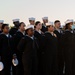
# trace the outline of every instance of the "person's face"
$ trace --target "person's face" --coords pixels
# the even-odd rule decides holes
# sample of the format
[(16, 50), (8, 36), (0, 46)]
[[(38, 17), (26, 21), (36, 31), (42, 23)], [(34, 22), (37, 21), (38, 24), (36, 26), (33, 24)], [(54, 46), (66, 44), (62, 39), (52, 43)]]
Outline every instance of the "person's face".
[(14, 24), (17, 28), (19, 25), (19, 21), (15, 22), (14, 23)]
[(21, 30), (24, 31), (25, 31), (25, 24), (23, 22), (20, 27)]
[(36, 27), (36, 28), (41, 30), (42, 29), (42, 25), (43, 24), (39, 23), (38, 24)]
[(51, 32), (54, 32), (54, 26), (51, 25), (48, 30)]
[(48, 19), (44, 19), (43, 21), (44, 23), (48, 23)]
[(63, 29), (67, 28), (65, 27), (67, 26), (63, 26)]
[(35, 21), (29, 20), (31, 21), (29, 21), (31, 25), (35, 25)]
[(27, 33), (29, 36), (33, 36), (34, 34), (34, 30), (35, 29), (32, 28), (28, 29)]
[(56, 22), (58, 23), (55, 23), (56, 28), (60, 28), (61, 27), (61, 23), (60, 22)]
[(68, 29), (71, 29), (72, 25), (73, 24), (69, 24), (68, 27)]
[(73, 25), (75, 23), (71, 22), (70, 25)]
[(72, 29), (71, 28), (73, 24), (73, 22), (71, 22), (70, 24), (69, 22), (68, 29)]
[(5, 26), (3, 30), (3, 32), (8, 34), (9, 32), (9, 26)]

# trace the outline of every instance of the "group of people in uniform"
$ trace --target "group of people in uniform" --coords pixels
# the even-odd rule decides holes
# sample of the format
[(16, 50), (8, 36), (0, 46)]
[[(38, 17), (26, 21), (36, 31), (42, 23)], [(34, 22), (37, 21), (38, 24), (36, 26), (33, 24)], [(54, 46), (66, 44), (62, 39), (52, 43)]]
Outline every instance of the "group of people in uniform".
[(31, 17), (30, 19), (29, 17), (29, 25), (25, 25), (25, 24), (26, 23), (18, 21), (21, 19), (13, 19), (14, 28), (13, 26), (10, 30), (9, 25), (10, 24), (5, 24), (3, 20), (0, 20), (0, 62), (2, 62), (4, 66), (4, 68), (0, 71), (0, 75), (11, 75), (11, 68), (12, 70), (12, 75), (75, 75), (75, 29), (74, 21), (71, 19), (66, 20), (64, 28), (61, 28), (61, 22), (59, 20), (53, 21), (55, 22), (50, 22), (48, 19), (48, 17), (44, 17), (42, 18), (43, 22), (42, 24), (40, 21), (35, 21), (35, 18)]

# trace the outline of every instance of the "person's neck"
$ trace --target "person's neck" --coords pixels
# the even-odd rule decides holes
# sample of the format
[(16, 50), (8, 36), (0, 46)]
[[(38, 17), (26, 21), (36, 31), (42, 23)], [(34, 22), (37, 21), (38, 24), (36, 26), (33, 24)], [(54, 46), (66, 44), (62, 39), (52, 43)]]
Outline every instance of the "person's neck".
[(49, 31), (48, 32), (52, 34), (55, 32)]
[(53, 34), (53, 32), (49, 32), (52, 34)]
[(55, 27), (55, 29), (59, 30), (61, 28)]
[(40, 29), (35, 29), (36, 31), (40, 31)]
[(24, 30), (19, 29), (20, 32), (23, 33), (24, 33)]
[(40, 29), (36, 29), (37, 32), (41, 34), (42, 33)]
[(69, 28), (70, 29), (65, 29), (68, 30), (73, 30)]
[(13, 26), (18, 29), (19, 27), (16, 25)]
[(8, 33), (3, 32), (3, 34), (8, 35), (6, 34), (10, 34)]
[(42, 23), (45, 25), (46, 25), (46, 23)]
[(29, 25), (33, 25), (35, 24), (31, 24)]
[(33, 37), (33, 35), (28, 35), (29, 37)]

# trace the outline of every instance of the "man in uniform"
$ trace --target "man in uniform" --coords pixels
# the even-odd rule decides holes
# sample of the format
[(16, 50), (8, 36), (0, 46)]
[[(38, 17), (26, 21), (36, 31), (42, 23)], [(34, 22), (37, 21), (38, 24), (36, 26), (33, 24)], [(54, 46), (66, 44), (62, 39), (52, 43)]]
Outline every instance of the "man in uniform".
[(11, 28), (9, 32), (12, 36), (17, 32), (19, 25), (19, 19), (13, 19), (12, 22), (13, 20), (14, 27)]
[(48, 23), (48, 17), (44, 17), (42, 18), (43, 22), (42, 25), (42, 29), (41, 29), (44, 34), (47, 30), (46, 27), (46, 23)]
[(0, 20), (0, 33), (2, 33), (2, 26), (4, 22), (4, 20)]
[(61, 42), (60, 42), (63, 32), (60, 28), (61, 26), (61, 24), (59, 20), (57, 20), (53, 23), (55, 24), (55, 28), (54, 32), (57, 36), (58, 42), (58, 72), (59, 74), (57, 75), (63, 75), (64, 62), (63, 59), (62, 51), (60, 46)]
[[(18, 73), (17, 72), (17, 75), (21, 75), (19, 74), (24, 75), (23, 70), (22, 57), (22, 52), (20, 52), (17, 48), (17, 46), (20, 41), (25, 35), (25, 25), (22, 21), (19, 25), (19, 29), (18, 30), (13, 37), (14, 45), (14, 52), (16, 55), (19, 62), (18, 66), (15, 66), (13, 64), (13, 71), (16, 69)], [(16, 74), (12, 74), (15, 75), (16, 75)], [(17, 69), (15, 68), (17, 67)]]
[[(14, 27), (11, 28), (9, 32), (11, 34), (12, 38), (18, 30), (19, 26), (19, 19), (13, 19), (12, 22), (13, 20)], [(17, 75), (17, 71), (16, 70), (17, 68), (12, 65), (12, 69), (13, 75)]]
[(34, 17), (30, 17), (29, 20), (30, 25), (35, 25), (35, 18)]

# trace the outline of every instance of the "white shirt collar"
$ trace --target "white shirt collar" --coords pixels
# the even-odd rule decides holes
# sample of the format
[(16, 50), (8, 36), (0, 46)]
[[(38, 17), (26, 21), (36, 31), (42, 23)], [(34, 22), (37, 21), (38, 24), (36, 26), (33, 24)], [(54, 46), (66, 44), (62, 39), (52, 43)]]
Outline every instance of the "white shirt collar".
[(30, 37), (29, 35), (25, 35), (31, 38), (33, 41), (34, 37), (35, 36)]
[(42, 33), (40, 29), (39, 31), (35, 30), (40, 34)]
[(18, 31), (20, 32), (24, 35), (25, 35), (25, 31), (23, 32), (22, 33), (19, 29)]
[(60, 34), (61, 30), (56, 28), (55, 30), (57, 30)]
[(46, 27), (46, 24), (43, 24), (44, 27)]
[(7, 37), (9, 37), (9, 34), (6, 34)]

